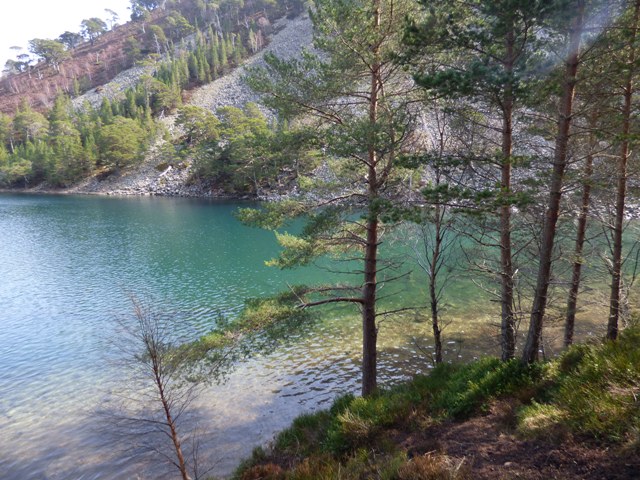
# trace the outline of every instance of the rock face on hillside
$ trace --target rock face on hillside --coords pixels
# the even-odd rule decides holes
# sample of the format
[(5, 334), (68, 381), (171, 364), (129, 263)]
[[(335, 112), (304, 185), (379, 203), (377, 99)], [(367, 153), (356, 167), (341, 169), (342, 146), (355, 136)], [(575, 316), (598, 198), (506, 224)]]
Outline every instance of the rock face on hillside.
[(189, 103), (215, 112), (219, 108), (225, 106), (243, 107), (247, 102), (259, 102), (259, 96), (250, 90), (248, 86), (241, 79), (246, 73), (248, 68), (264, 65), (263, 57), (268, 51), (282, 58), (287, 59), (299, 57), (303, 48), (310, 48), (312, 41), (312, 24), (307, 15), (291, 20), (282, 19), (275, 26), (277, 33), (273, 36), (269, 45), (259, 53), (250, 58), (239, 68), (227, 75), (193, 91)]
[[(132, 37), (143, 39), (143, 31), (141, 22), (127, 22), (102, 35), (92, 43), (86, 41), (72, 51), (73, 58), (63, 61), (58, 70), (42, 62), (32, 67), (31, 71), (0, 78), (0, 112), (13, 114), (21, 101), (26, 100), (35, 110), (44, 111), (51, 107), (55, 98), (59, 92), (72, 93), (76, 80), (82, 89), (92, 93), (117, 75), (127, 71), (132, 64), (124, 52), (126, 38)], [(162, 21), (167, 12), (158, 9), (152, 13), (146, 23), (154, 24)]]
[(124, 98), (124, 92), (129, 88), (134, 87), (143, 75), (152, 75), (155, 70), (155, 66), (147, 65), (149, 66), (139, 66), (128, 69), (118, 74), (114, 79), (98, 88), (90, 90), (84, 94), (77, 97), (72, 100), (73, 106), (77, 109), (82, 107), (85, 102), (89, 103), (93, 108), (99, 108), (102, 101), (105, 97), (111, 101)]
[[(264, 65), (263, 56), (268, 52), (275, 53), (278, 57), (287, 59), (299, 57), (302, 49), (311, 47), (312, 33), (312, 25), (310, 19), (305, 15), (292, 20), (280, 19), (274, 26), (275, 33), (272, 37), (268, 46), (260, 52), (246, 60), (241, 67), (234, 70), (228, 74), (206, 85), (197, 88), (190, 92), (187, 104), (195, 105), (215, 112), (219, 108), (225, 106), (243, 107), (247, 102), (259, 102), (259, 96), (250, 90), (242, 80), (248, 68)], [(133, 87), (143, 75), (152, 75), (157, 67), (153, 65), (132, 67), (120, 73), (113, 80), (74, 99), (72, 104), (79, 109), (86, 101), (94, 108), (98, 108), (104, 97), (112, 101), (123, 97), (124, 91), (128, 88)]]
[[(164, 165), (157, 154), (162, 142), (150, 150), (144, 163), (135, 169), (101, 179), (93, 176), (66, 190), (70, 193), (80, 193), (118, 195), (148, 195), (198, 197), (225, 197), (225, 192), (207, 185), (189, 184), (190, 168), (186, 163), (172, 168)], [(259, 102), (259, 96), (250, 90), (242, 80), (247, 68), (262, 65), (265, 52), (272, 52), (282, 58), (293, 58), (300, 55), (302, 48), (311, 46), (312, 34), (312, 24), (307, 15), (291, 20), (281, 19), (275, 26), (275, 33), (270, 40), (270, 44), (262, 51), (245, 61), (243, 65), (229, 74), (193, 91), (188, 103), (215, 111), (220, 107), (227, 106), (243, 107), (247, 102)], [(100, 104), (103, 95), (117, 95), (118, 88), (127, 82), (133, 82), (145, 72), (140, 69), (131, 69), (122, 73), (98, 92), (90, 92), (77, 100), (80, 104), (86, 100), (93, 104)], [(169, 132), (173, 133), (174, 129), (172, 116), (162, 119)]]

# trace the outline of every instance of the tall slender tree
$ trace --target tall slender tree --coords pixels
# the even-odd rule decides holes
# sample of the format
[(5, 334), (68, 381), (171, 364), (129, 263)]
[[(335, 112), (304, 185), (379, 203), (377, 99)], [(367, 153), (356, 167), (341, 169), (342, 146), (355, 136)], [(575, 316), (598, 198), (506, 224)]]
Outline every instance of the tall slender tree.
[(591, 200), (591, 196), (593, 177), (593, 163), (596, 147), (597, 138), (596, 135), (595, 115), (592, 115), (588, 124), (589, 134), (587, 149), (581, 178), (582, 190), (578, 218), (575, 242), (573, 263), (572, 268), (572, 275), (567, 302), (565, 322), (564, 345), (568, 346), (572, 344), (574, 335), (575, 323), (582, 273), (582, 268), (584, 261), (584, 251)]
[(512, 183), (514, 159), (514, 115), (522, 108), (529, 93), (526, 83), (531, 76), (536, 44), (539, 40), (537, 34), (553, 5), (551, 0), (524, 1), (520, 0), (479, 0), (460, 2), (422, 0), (427, 18), (409, 28), (406, 40), (409, 45), (423, 50), (432, 57), (422, 64), (416, 76), (417, 82), (434, 95), (441, 95), (451, 98), (465, 97), (477, 106), (486, 105), (497, 114), (500, 127), (491, 125), (488, 130), (501, 132), (496, 151), (490, 160), (499, 170), (499, 188), (493, 194), (495, 208), (499, 217), (499, 238), (498, 245), (500, 261), (501, 344), (503, 361), (515, 357), (517, 316), (514, 295), (515, 270), (512, 237), (512, 209), (518, 198)]
[(544, 225), (540, 241), (540, 259), (527, 338), (522, 356), (523, 362), (530, 363), (536, 361), (540, 344), (551, 274), (552, 258), (565, 174), (568, 161), (568, 153), (571, 125), (573, 117), (573, 107), (578, 71), (581, 62), (582, 38), (584, 33), (586, 0), (575, 0), (575, 2), (569, 2), (566, 8), (570, 8), (571, 14), (566, 46), (565, 66), (562, 81), (562, 92), (559, 104), (559, 112), (549, 195), (545, 213)]
[[(337, 302), (348, 302), (360, 306), (362, 318), (363, 349), (362, 356), (362, 395), (370, 395), (377, 390), (378, 289), (382, 267), (379, 258), (379, 249), (384, 229), (381, 221), (392, 185), (393, 174), (398, 154), (406, 143), (409, 124), (407, 117), (411, 85), (400, 67), (394, 60), (402, 35), (404, 18), (411, 13), (411, 4), (405, 0), (316, 0), (311, 15), (314, 26), (314, 47), (322, 53), (319, 57), (306, 52), (300, 60), (282, 61), (272, 55), (266, 57), (267, 69), (254, 71), (248, 80), (253, 88), (268, 95), (266, 102), (277, 110), (282, 118), (304, 117), (309, 132), (316, 132), (317, 141), (337, 164), (342, 174), (340, 193), (332, 192), (321, 213), (312, 214), (317, 204), (298, 205), (296, 212), (311, 212), (311, 222), (301, 237), (280, 236), (286, 247), (277, 263), (283, 266), (307, 262), (316, 255), (335, 249), (342, 251), (350, 249), (360, 252), (362, 284), (330, 290), (337, 295), (317, 300), (303, 300), (303, 306), (311, 306)], [(361, 220), (354, 220), (353, 215), (359, 211), (362, 215)]]
[(622, 35), (625, 43), (623, 64), (624, 78), (622, 88), (622, 102), (621, 117), (622, 125), (620, 135), (620, 152), (617, 163), (617, 179), (615, 209), (615, 215), (613, 225), (613, 241), (612, 276), (610, 292), (610, 309), (607, 330), (607, 338), (613, 340), (617, 339), (621, 309), (621, 290), (623, 255), (623, 233), (625, 217), (625, 208), (627, 185), (627, 171), (630, 152), (633, 116), (633, 101), (636, 89), (635, 81), (638, 70), (637, 62), (638, 52), (638, 30), (640, 22), (640, 0), (634, 0), (626, 14), (631, 17), (627, 24), (622, 26)]

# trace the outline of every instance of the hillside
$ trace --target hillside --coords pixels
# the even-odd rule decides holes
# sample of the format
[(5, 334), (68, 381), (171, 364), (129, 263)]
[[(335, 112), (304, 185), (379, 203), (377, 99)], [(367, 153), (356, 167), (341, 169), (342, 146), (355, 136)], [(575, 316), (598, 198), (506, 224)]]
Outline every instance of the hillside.
[[(246, 69), (260, 65), (265, 54), (271, 52), (283, 58), (292, 58), (298, 55), (302, 48), (311, 44), (311, 23), (307, 15), (303, 15), (291, 20), (282, 19), (275, 24), (275, 32), (266, 48), (248, 59), (241, 66), (222, 77), (189, 92), (186, 104), (201, 107), (214, 112), (219, 108), (225, 106), (242, 107), (248, 102), (257, 102), (260, 98), (248, 88), (242, 79)], [(163, 167), (163, 158), (157, 153), (163, 140), (149, 151), (143, 163), (118, 175), (106, 177), (94, 175), (64, 190), (69, 193), (136, 195), (221, 196), (225, 195), (223, 191), (212, 189), (210, 185), (190, 184), (189, 179), (191, 171), (190, 165), (184, 165), (184, 168)], [(86, 100), (99, 104), (100, 99), (111, 92), (120, 92), (119, 87), (122, 83), (117, 79), (104, 85), (100, 92), (90, 92), (78, 98), (76, 103), (80, 104)], [(176, 135), (175, 116), (168, 116), (161, 120), (171, 134)], [(131, 69), (122, 73), (120, 77), (131, 78), (139, 74), (139, 69)]]
[[(140, 2), (140, 10), (134, 20), (104, 30), (90, 39), (78, 33), (75, 47), (63, 46), (60, 40), (47, 40), (64, 49), (63, 54), (47, 55), (42, 48), (37, 63), (12, 62), (22, 67), (7, 68), (7, 73), (0, 80), (0, 112), (13, 116), (21, 102), (26, 101), (34, 111), (45, 112), (51, 108), (56, 97), (62, 93), (76, 98), (75, 105), (79, 107), (86, 98), (93, 107), (98, 107), (106, 84), (111, 84), (111, 91), (107, 93), (112, 97), (128, 88), (133, 87), (142, 74), (155, 75), (163, 64), (186, 52), (194, 51), (205, 36), (210, 42), (212, 34), (230, 42), (228, 49), (237, 47), (238, 43), (255, 53), (264, 47), (267, 42), (265, 38), (273, 33), (272, 22), (287, 16), (292, 17), (304, 11), (301, 2), (237, 2), (226, 0), (206, 5), (194, 0), (184, 0), (179, 2)], [(182, 86), (187, 90), (208, 81), (203, 77)], [(237, 65), (242, 60), (234, 52), (227, 51), (230, 64)], [(227, 58), (221, 60), (226, 64)]]
[(189, 97), (188, 103), (215, 112), (218, 108), (229, 105), (240, 108), (248, 102), (259, 102), (259, 96), (252, 92), (242, 80), (243, 76), (248, 68), (264, 65), (262, 59), (266, 53), (272, 53), (283, 59), (290, 59), (299, 56), (303, 48), (311, 47), (312, 33), (312, 23), (306, 14), (291, 20), (283, 19), (275, 25), (276, 34), (271, 38), (267, 47), (259, 53), (245, 61), (242, 66), (229, 74), (208, 84), (193, 90)]
[[(246, 68), (259, 64), (265, 52), (270, 51), (287, 58), (297, 55), (311, 40), (310, 20), (299, 16), (303, 5), (299, 2), (238, 3), (232, 0), (203, 5), (194, 0), (168, 3), (166, 9), (159, 4), (136, 20), (108, 31), (65, 52), (66, 60), (50, 55), (34, 66), (24, 63), (2, 81), (0, 92), (0, 186), (25, 190), (87, 193), (209, 196), (254, 194), (259, 185), (234, 190), (209, 174), (201, 175), (190, 170), (194, 160), (185, 154), (181, 128), (174, 127), (175, 117), (182, 109), (197, 106), (214, 113), (222, 106), (244, 108), (247, 102), (258, 100), (241, 81)], [(262, 108), (262, 125), (270, 114)], [(44, 40), (61, 47), (60, 41)]]
[(13, 115), (21, 101), (26, 100), (34, 110), (43, 112), (52, 107), (54, 98), (61, 92), (74, 95), (74, 82), (84, 91), (89, 91), (113, 80), (117, 75), (133, 66), (132, 59), (125, 54), (125, 43), (129, 37), (134, 37), (140, 42), (144, 42), (145, 32), (151, 25), (160, 25), (167, 16), (167, 12), (159, 9), (150, 13), (150, 18), (143, 22), (131, 21), (118, 26), (99, 37), (92, 43), (87, 41), (71, 51), (71, 57), (61, 63), (58, 70), (42, 61), (31, 67), (30, 71), (6, 76), (0, 80), (0, 112)]

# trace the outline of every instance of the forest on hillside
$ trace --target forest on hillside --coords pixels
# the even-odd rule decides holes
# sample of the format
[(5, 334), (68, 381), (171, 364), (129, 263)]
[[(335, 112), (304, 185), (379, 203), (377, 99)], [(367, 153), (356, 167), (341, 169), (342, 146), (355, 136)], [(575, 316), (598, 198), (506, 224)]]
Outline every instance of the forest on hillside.
[[(149, 147), (164, 135), (156, 118), (173, 112), (182, 105), (189, 90), (224, 75), (265, 46), (267, 37), (272, 31), (272, 20), (300, 13), (303, 4), (292, 2), (254, 2), (246, 3), (227, 0), (220, 2), (185, 1), (179, 2), (164, 2), (132, 1), (132, 22), (107, 32), (106, 26), (86, 34), (74, 33), (75, 42), (62, 42), (68, 35), (63, 35), (57, 40), (35, 39), (29, 44), (39, 63), (33, 64), (33, 59), (9, 62), (10, 74), (3, 82), (36, 83), (41, 79), (64, 77), (64, 84), (44, 85), (45, 91), (34, 95), (38, 99), (53, 91), (56, 97), (44, 112), (40, 102), (35, 102), (33, 95), (18, 91), (3, 96), (21, 98), (20, 103), (12, 115), (0, 113), (0, 185), (7, 187), (33, 186), (44, 183), (54, 188), (68, 186), (92, 174), (109, 172), (140, 163)], [(95, 63), (118, 62), (116, 71), (137, 66), (148, 68), (135, 85), (126, 89), (118, 96), (102, 96), (102, 104), (94, 105), (86, 102), (76, 109), (70, 100), (95, 87), (90, 78), (91, 73), (75, 75), (75, 57), (84, 58), (84, 50), (105, 41), (101, 51), (109, 51), (113, 42), (120, 50), (120, 54)], [(130, 34), (122, 39), (119, 28)], [(171, 155), (170, 160), (178, 156), (178, 152)], [(114, 129), (122, 135), (112, 135)]]

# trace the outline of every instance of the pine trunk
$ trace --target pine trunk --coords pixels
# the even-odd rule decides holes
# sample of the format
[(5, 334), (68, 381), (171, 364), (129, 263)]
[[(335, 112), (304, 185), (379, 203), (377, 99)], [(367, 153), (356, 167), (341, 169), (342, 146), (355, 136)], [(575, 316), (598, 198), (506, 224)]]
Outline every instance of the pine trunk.
[[(377, 258), (378, 236), (378, 218), (370, 218), (367, 222), (367, 241), (365, 255), (363, 298), (362, 316), (363, 328), (363, 352), (362, 375), (362, 396), (372, 395), (377, 389), (377, 329), (376, 320)], [(377, 215), (375, 212), (370, 215)]]
[[(374, 204), (378, 198), (378, 181), (377, 174), (378, 156), (375, 144), (370, 144), (368, 150), (368, 177), (367, 175), (369, 208), (366, 226), (366, 239), (364, 265), (364, 277), (362, 315), (363, 333), (362, 390), (362, 396), (369, 396), (377, 390), (377, 335), (376, 312), (377, 277), (377, 254), (379, 243), (378, 227), (379, 221), (377, 209)], [(380, 75), (381, 67), (377, 60), (371, 67), (371, 79), (369, 95), (369, 118), (370, 128), (374, 128), (378, 120), (378, 106), (381, 87)], [(374, 1), (373, 22), (374, 29), (380, 29), (381, 17), (379, 1)], [(379, 57), (378, 47), (374, 47), (374, 58)]]
[(578, 69), (580, 61), (581, 36), (583, 31), (585, 0), (581, 0), (577, 3), (571, 27), (568, 45), (568, 55), (566, 63), (554, 155), (554, 159), (549, 196), (545, 217), (540, 250), (540, 261), (527, 338), (523, 353), (522, 360), (527, 363), (534, 363), (537, 359), (543, 327), (543, 323), (547, 302), (547, 297), (550, 280), (552, 259), (557, 222), (559, 216), (564, 176), (567, 164), (567, 157), (573, 109), (573, 103)]
[(623, 120), (621, 152), (617, 164), (617, 183), (615, 213), (613, 232), (613, 242), (612, 277), (610, 295), (610, 310), (607, 329), (607, 338), (611, 340), (617, 339), (621, 306), (622, 253), (622, 240), (624, 225), (624, 217), (627, 183), (627, 166), (629, 154), (629, 138), (631, 127), (632, 104), (634, 89), (634, 80), (636, 57), (636, 50), (635, 45), (640, 14), (640, 0), (636, 0), (630, 40), (630, 50), (627, 65), (627, 76), (624, 88)]
[(574, 258), (575, 258), (572, 271), (572, 279), (567, 304), (567, 311), (565, 325), (564, 343), (565, 347), (570, 346), (573, 342), (575, 322), (575, 318), (577, 310), (577, 302), (581, 280), (581, 271), (583, 260), (583, 253), (590, 202), (591, 186), (593, 170), (593, 156), (592, 152), (596, 141), (595, 136), (592, 132), (590, 139), (590, 150), (585, 160), (582, 197), (577, 229), (575, 245)]
[(440, 205), (435, 205), (435, 243), (431, 258), (430, 269), (429, 287), (431, 314), (432, 320), (432, 329), (434, 337), (435, 363), (441, 363), (443, 359), (442, 356), (442, 348), (441, 329), (439, 325), (437, 286), (437, 273), (442, 243), (442, 223), (444, 219), (444, 213)]

